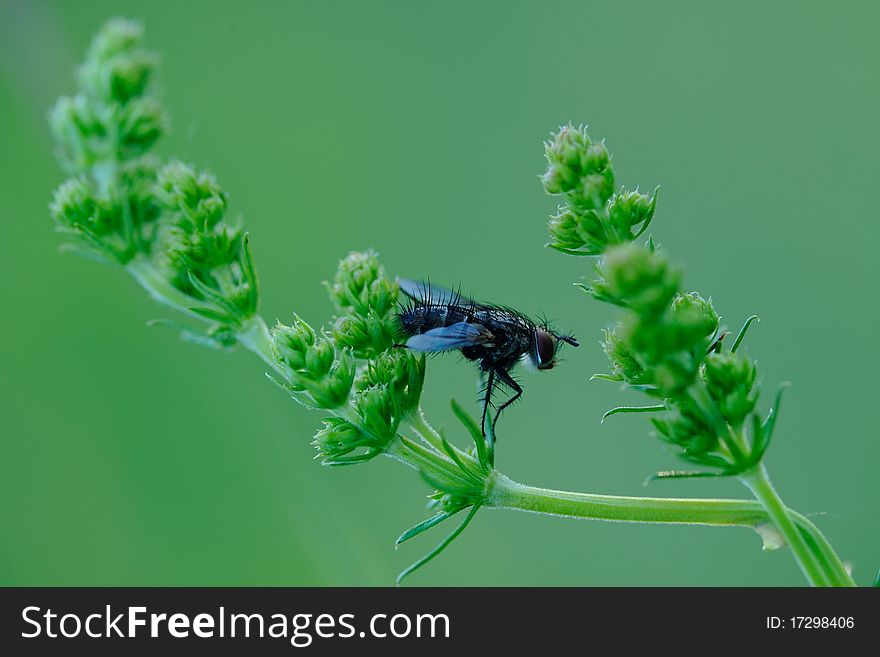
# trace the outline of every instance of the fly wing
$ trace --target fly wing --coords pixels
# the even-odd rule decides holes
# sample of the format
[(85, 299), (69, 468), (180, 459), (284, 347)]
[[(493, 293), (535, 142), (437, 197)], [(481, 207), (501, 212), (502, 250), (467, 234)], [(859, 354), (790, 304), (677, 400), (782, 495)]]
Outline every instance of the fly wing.
[(461, 293), (441, 286), (434, 285), (426, 281), (416, 281), (409, 279), (399, 279), (398, 281), (400, 290), (411, 299), (419, 303), (430, 305), (441, 305), (458, 304), (476, 306), (480, 305), (470, 299), (462, 296)]
[(484, 326), (478, 323), (460, 322), (446, 327), (439, 327), (411, 337), (406, 341), (406, 346), (414, 351), (425, 352), (440, 352), (458, 349), (470, 346), (488, 345), (493, 341), (494, 335)]

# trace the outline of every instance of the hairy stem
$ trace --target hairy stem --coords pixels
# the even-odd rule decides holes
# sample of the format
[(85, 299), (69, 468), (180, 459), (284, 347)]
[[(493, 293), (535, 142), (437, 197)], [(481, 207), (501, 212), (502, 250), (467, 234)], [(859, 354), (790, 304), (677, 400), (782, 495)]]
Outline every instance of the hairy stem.
[(257, 356), (274, 371), (280, 372), (280, 368), (272, 347), (272, 339), (268, 327), (262, 317), (255, 314), (251, 319), (244, 323), (236, 335), (240, 344)]
[(794, 513), (787, 508), (771, 483), (764, 465), (761, 464), (751, 472), (740, 477), (744, 484), (751, 490), (755, 497), (762, 505), (778, 530), (785, 537), (799, 566), (809, 583), (813, 586), (852, 585), (852, 581), (847, 573), (844, 580), (836, 566), (839, 559), (829, 559), (822, 546), (815, 542), (812, 548), (797, 525)]
[(419, 437), (427, 444), (442, 453), (443, 449), (442, 438), (435, 428), (429, 424), (420, 405), (413, 414), (408, 419), (410, 425)]
[(784, 507), (763, 472), (763, 478), (776, 501), (771, 503), (773, 513), (768, 509), (763, 497), (766, 491), (762, 482), (760, 501), (715, 499), (627, 497), (560, 491), (524, 485), (513, 481), (500, 473), (496, 473), (494, 487), (485, 505), (488, 508), (511, 509), (564, 517), (623, 522), (698, 525), (725, 527), (747, 527), (756, 531), (762, 538), (766, 549), (774, 549), (782, 544), (774, 534), (778, 531), (785, 542), (791, 546), (799, 563), (811, 564), (808, 580), (815, 585), (855, 586), (855, 583), (821, 531), (807, 517), (786, 508), (787, 516), (792, 522), (781, 521), (784, 531), (780, 528), (780, 522), (775, 516), (779, 506)]
[(747, 500), (633, 497), (569, 492), (529, 486), (515, 482), (499, 473), (486, 507), (518, 510), (565, 517), (625, 522), (722, 526), (734, 526), (754, 528), (768, 522), (768, 514), (759, 503)]

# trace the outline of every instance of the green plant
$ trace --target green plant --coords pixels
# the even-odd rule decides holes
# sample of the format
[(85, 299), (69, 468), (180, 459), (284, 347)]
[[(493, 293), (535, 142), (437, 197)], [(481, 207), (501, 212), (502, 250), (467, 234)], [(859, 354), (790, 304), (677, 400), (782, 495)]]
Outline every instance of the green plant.
[(550, 222), (552, 246), (566, 253), (600, 256), (599, 280), (585, 289), (596, 298), (625, 307), (627, 316), (605, 338), (613, 372), (605, 377), (645, 391), (656, 402), (647, 408), (618, 408), (608, 413), (657, 411), (656, 431), (692, 462), (716, 468), (713, 474), (739, 476), (755, 493), (759, 501), (625, 497), (560, 491), (521, 485), (494, 468), (494, 442), (485, 438), (473, 418), (453, 400), (452, 408), (468, 440), (466, 448), (454, 444), (430, 425), (419, 405), (427, 366), (423, 357), (395, 347), (397, 282), (384, 273), (375, 252), (352, 253), (342, 260), (328, 290), (338, 315), (321, 330), (298, 317), (270, 328), (258, 313), (259, 286), (247, 232), (226, 217), (228, 198), (212, 176), (177, 161), (161, 162), (151, 151), (167, 125), (163, 109), (149, 91), (157, 60), (140, 47), (141, 27), (134, 23), (114, 18), (97, 35), (78, 74), (78, 95), (60, 100), (49, 116), (63, 165), (71, 177), (57, 189), (50, 210), (60, 230), (72, 238), (68, 249), (126, 270), (155, 300), (181, 313), (185, 323), (169, 322), (192, 341), (222, 350), (240, 345), (262, 359), (273, 381), (300, 404), (324, 416), (313, 442), (324, 465), (334, 467), (361, 464), (383, 455), (416, 470), (432, 488), (430, 517), (400, 535), (398, 545), (461, 513), (465, 519), (431, 552), (400, 574), (399, 580), (439, 554), (483, 508), (514, 509), (566, 517), (633, 522), (749, 527), (760, 533), (766, 550), (789, 544), (811, 585), (853, 585), (852, 580), (822, 534), (809, 519), (786, 508), (770, 486), (761, 460), (774, 428), (779, 402), (763, 421), (754, 411), (757, 395), (754, 364), (737, 353), (747, 325), (727, 351), (710, 302), (680, 289), (680, 274), (653, 248), (632, 245), (646, 230), (654, 214), (657, 196), (617, 190), (607, 150), (581, 129), (563, 128), (546, 147), (550, 168), (543, 180), (548, 192), (565, 196), (565, 204)]

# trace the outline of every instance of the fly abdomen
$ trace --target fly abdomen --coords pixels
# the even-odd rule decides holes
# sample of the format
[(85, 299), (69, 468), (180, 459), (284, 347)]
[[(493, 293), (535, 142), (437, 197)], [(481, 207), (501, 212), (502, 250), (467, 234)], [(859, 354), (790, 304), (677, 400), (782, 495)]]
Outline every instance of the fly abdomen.
[(454, 304), (416, 304), (404, 309), (398, 315), (402, 331), (408, 335), (418, 335), (433, 329), (452, 325), (467, 320), (469, 315), (466, 309)]

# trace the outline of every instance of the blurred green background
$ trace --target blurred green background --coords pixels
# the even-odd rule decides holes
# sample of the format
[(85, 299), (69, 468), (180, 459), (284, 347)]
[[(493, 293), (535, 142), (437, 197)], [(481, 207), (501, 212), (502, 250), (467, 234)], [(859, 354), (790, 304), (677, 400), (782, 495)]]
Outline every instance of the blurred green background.
[[(320, 284), (349, 250), (374, 247), (391, 273), (462, 285), (482, 298), (549, 315), (583, 340), (556, 372), (525, 376), (525, 399), (505, 414), (499, 468), (523, 483), (600, 493), (746, 497), (735, 481), (643, 482), (647, 473), (680, 465), (636, 415), (598, 424), (604, 409), (639, 398), (587, 377), (604, 368), (599, 331), (615, 314), (570, 287), (592, 264), (543, 249), (546, 216), (555, 208), (536, 178), (544, 169), (541, 141), (563, 121), (590, 122), (593, 136), (607, 139), (622, 184), (663, 187), (652, 233), (686, 269), (687, 285), (711, 295), (727, 323), (735, 327), (751, 312), (762, 316), (747, 342), (763, 373), (765, 407), (778, 382), (792, 381), (767, 465), (787, 504), (814, 517), (865, 585), (880, 566), (880, 503), (877, 380), (877, 192), (880, 101), (878, 3), (336, 2), (4, 2), (0, 19), (0, 197), (3, 201), (0, 275), (4, 300), (0, 389), (3, 473), (0, 479), (0, 584), (18, 585), (389, 585), (396, 573), (440, 540), (443, 527), (394, 551), (397, 533), (424, 517), (426, 487), (416, 475), (383, 458), (356, 468), (328, 470), (315, 463), (309, 441), (319, 421), (266, 381), (260, 363), (242, 351), (223, 355), (183, 342), (170, 330), (145, 326), (148, 319), (166, 316), (123, 273), (55, 251), (58, 242), (45, 207), (60, 180), (44, 115), (58, 95), (73, 92), (73, 71), (98, 25), (115, 14), (143, 20), (147, 47), (162, 55), (159, 88), (175, 127), (158, 149), (214, 171), (248, 224), (263, 285), (263, 313), (269, 320), (296, 312), (318, 325), (333, 312)], [(764, 555), (758, 537), (745, 530), (638, 526), (581, 522), (508, 512), (482, 512), (457, 542), (410, 583), (428, 585), (801, 585), (803, 580), (786, 549)], [(476, 405), (475, 370), (451, 356), (431, 360), (425, 401), (430, 418), (463, 438), (447, 405), (451, 396)]]

